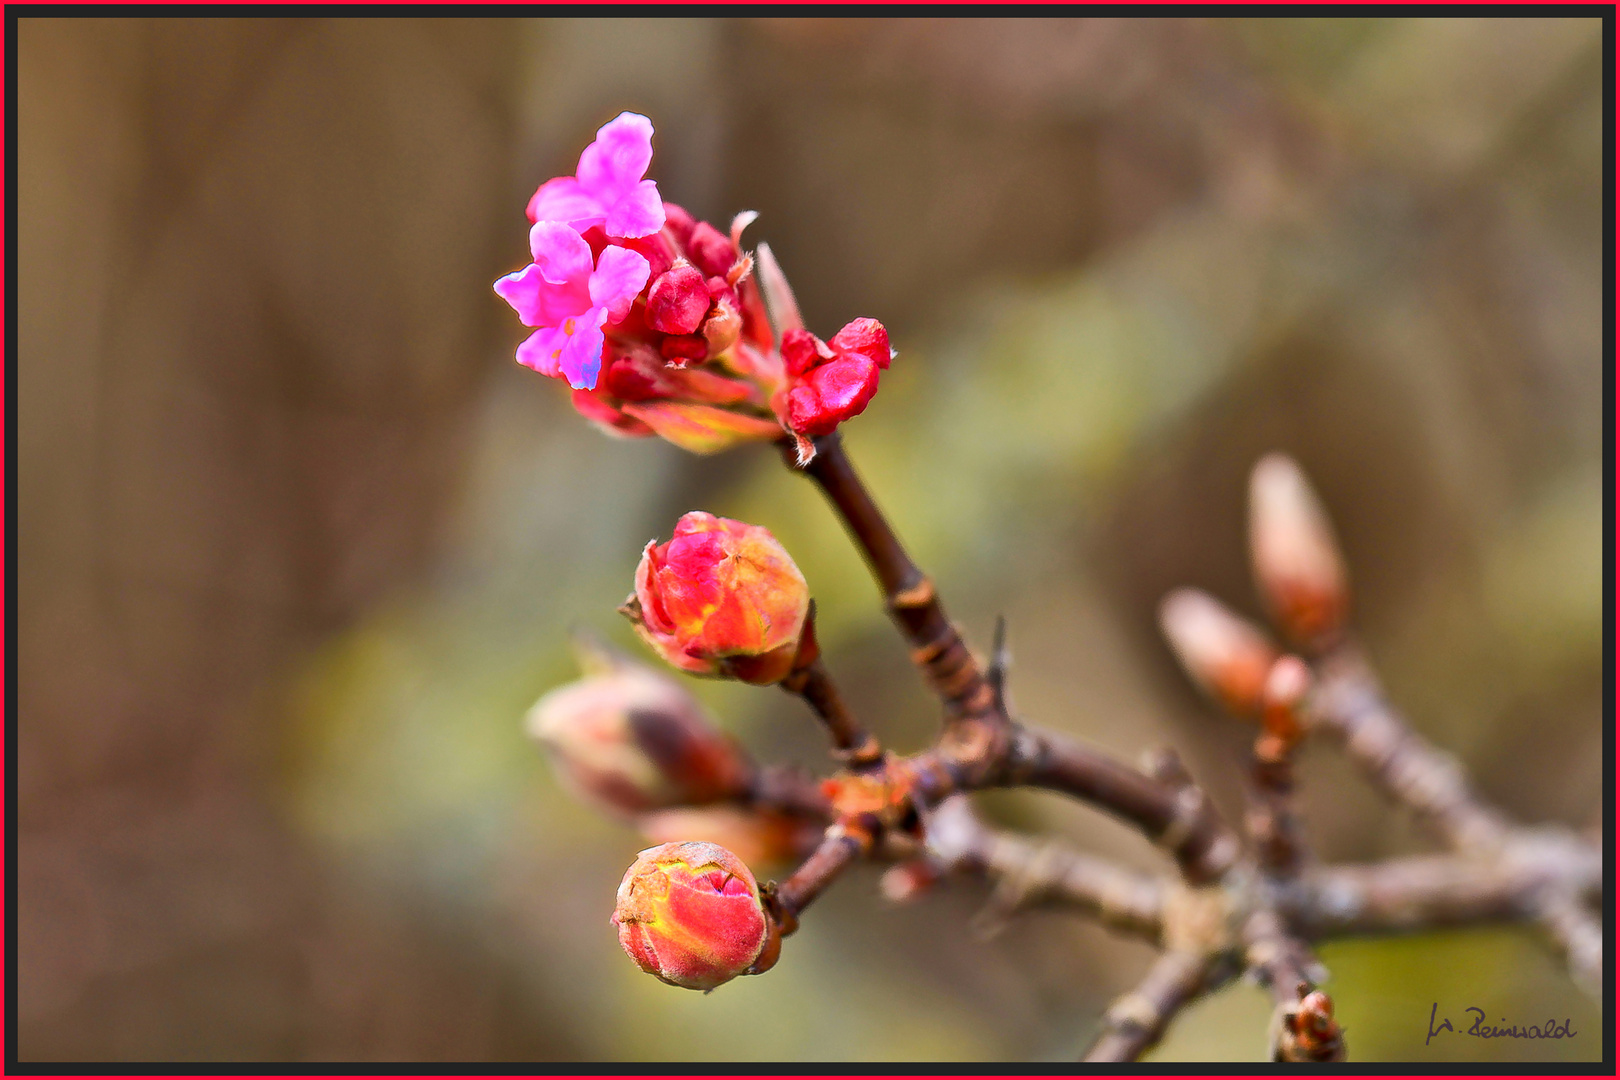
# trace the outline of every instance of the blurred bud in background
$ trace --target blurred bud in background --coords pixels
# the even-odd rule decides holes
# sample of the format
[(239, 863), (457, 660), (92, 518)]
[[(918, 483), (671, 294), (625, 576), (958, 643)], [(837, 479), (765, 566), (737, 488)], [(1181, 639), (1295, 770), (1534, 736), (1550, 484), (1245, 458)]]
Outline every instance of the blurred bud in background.
[(1346, 571), (1326, 513), (1298, 465), (1284, 454), (1269, 454), (1255, 466), (1250, 483), (1250, 547), (1256, 581), (1267, 608), (1290, 639), (1303, 647), (1317, 652), (1334, 644), (1342, 630), (1349, 604)]
[(674, 807), (700, 805), (738, 796), (747, 789), (754, 767), (737, 743), (721, 731), (698, 702), (671, 679), (614, 653), (588, 636), (576, 636), (575, 651), (586, 677), (550, 691), (536, 703), (527, 716), (526, 729), (548, 749), (559, 774), (582, 798), (619, 817)]
[(612, 921), (617, 926), (622, 947), (643, 970), (674, 986), (707, 991), (751, 970), (772, 941), (772, 923), (763, 909), (756, 881), (745, 863), (730, 851), (710, 842), (668, 843), (639, 853), (620, 885)]
[(1258, 711), (1266, 679), (1277, 654), (1260, 630), (1230, 611), (1217, 600), (1198, 589), (1182, 588), (1167, 594), (1160, 607), (1160, 624), (1163, 632), (1184, 668), (1196, 683), (1234, 714), (1249, 715)]
[(677, 840), (704, 841), (729, 849), (749, 865), (786, 867), (808, 856), (823, 835), (823, 823), (803, 817), (768, 809), (756, 809), (733, 805), (669, 809), (644, 815), (637, 819), (636, 825), (648, 839), (656, 843), (669, 843)]

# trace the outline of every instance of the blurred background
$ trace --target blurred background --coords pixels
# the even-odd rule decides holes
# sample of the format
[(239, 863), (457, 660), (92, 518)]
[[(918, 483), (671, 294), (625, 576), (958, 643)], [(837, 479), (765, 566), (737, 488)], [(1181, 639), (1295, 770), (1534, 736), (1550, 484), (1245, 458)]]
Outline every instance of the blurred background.
[[(489, 284), (526, 261), (524, 202), (622, 108), (652, 117), (660, 191), (714, 222), (752, 207), (820, 334), (862, 314), (885, 321), (901, 354), (871, 407), (844, 430), (852, 454), (970, 638), (984, 647), (997, 613), (1009, 619), (1018, 710), (1130, 758), (1170, 742), (1234, 813), (1247, 733), (1200, 702), (1156, 634), (1155, 607), (1166, 589), (1194, 583), (1255, 614), (1243, 538), (1247, 470), (1268, 449), (1296, 454), (1328, 503), (1348, 554), (1367, 646), (1419, 730), (1460, 754), (1486, 796), (1523, 818), (1590, 826), (1602, 807), (1602, 28), (1599, 20), (57, 20), (18, 22), (18, 1053), (22, 1059), (1073, 1060), (1152, 954), (1074, 917), (1034, 912), (986, 935), (983, 888), (957, 882), (903, 908), (886, 904), (865, 867), (819, 903), (775, 970), (704, 996), (661, 986), (624, 959), (608, 922), (614, 889), (642, 838), (573, 802), (519, 727), (529, 703), (573, 674), (567, 631), (589, 625), (644, 657), (617, 614), (642, 545), (695, 507), (769, 526), (795, 556), (816, 592), (828, 661), (861, 714), (902, 751), (928, 740), (938, 718), (832, 513), (764, 447), (701, 460), (655, 440), (612, 442), (572, 414), (561, 386), (513, 363), (523, 330)], [(1490, 929), (1323, 948), (1354, 1059), (1601, 1058), (1601, 1016), (1528, 933)], [(1358, 860), (1423, 849), (1422, 839), (1325, 747), (1303, 761), (1308, 829), (1323, 858)], [(820, 733), (803, 706), (774, 691), (687, 680), (759, 757), (825, 767)], [(1242, 983), (1189, 1011), (1153, 1059), (1261, 1061), (1268, 997)], [(1044, 796), (1001, 795), (984, 807), (1008, 827), (1051, 832), (1140, 868), (1164, 867), (1158, 853), (1111, 819)], [(1562, 1043), (1424, 1039), (1431, 1003), (1524, 1021), (1569, 1016), (1579, 1037)]]

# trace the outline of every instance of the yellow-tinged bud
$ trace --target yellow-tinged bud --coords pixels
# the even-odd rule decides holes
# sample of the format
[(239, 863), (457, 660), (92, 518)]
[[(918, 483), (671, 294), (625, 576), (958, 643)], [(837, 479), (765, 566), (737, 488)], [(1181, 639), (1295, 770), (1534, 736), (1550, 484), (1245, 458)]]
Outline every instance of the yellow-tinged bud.
[(787, 677), (797, 660), (810, 607), (809, 589), (800, 570), (767, 529), (697, 511), (682, 516), (669, 543), (649, 542), (636, 573), (635, 591), (621, 610), (631, 619), (640, 635), (670, 663), (693, 674), (728, 677), (766, 686)]
[(762, 971), (775, 957), (778, 938), (774, 922), (765, 911), (756, 881), (746, 865), (735, 854), (715, 844), (698, 842), (668, 843), (641, 851), (619, 886), (613, 919), (623, 949), (643, 970), (674, 986), (708, 991), (742, 974)]

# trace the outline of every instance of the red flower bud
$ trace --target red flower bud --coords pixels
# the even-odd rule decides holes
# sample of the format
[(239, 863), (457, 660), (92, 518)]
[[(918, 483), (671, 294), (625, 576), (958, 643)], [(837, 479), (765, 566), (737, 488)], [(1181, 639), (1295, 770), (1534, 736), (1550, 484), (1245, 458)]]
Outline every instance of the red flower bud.
[(1186, 670), (1197, 683), (1235, 714), (1252, 715), (1258, 711), (1266, 681), (1278, 653), (1256, 627), (1240, 618), (1209, 595), (1195, 589), (1177, 589), (1166, 597), (1160, 607), (1160, 627)]
[(734, 308), (740, 308), (740, 303), (736, 288), (723, 277), (714, 276), (708, 278), (705, 284), (712, 301), (718, 302), (723, 300)]
[(682, 516), (669, 543), (648, 542), (636, 574), (635, 591), (622, 608), (646, 642), (670, 663), (694, 674), (728, 677), (763, 685), (777, 683), (793, 669), (809, 609), (809, 591), (801, 572), (767, 529), (694, 511)]
[(528, 713), (527, 732), (546, 746), (564, 780), (578, 793), (612, 813), (628, 816), (671, 807), (706, 804), (738, 795), (747, 788), (753, 768), (736, 743), (720, 731), (700, 704), (668, 677), (584, 643), (580, 647), (587, 676), (546, 693)]
[(1284, 454), (1270, 454), (1256, 464), (1250, 483), (1250, 544), (1255, 575), (1264, 601), (1277, 623), (1293, 641), (1314, 653), (1334, 644), (1344, 626), (1349, 600), (1346, 572), (1328, 517), (1298, 465)]
[(818, 364), (834, 358), (835, 354), (813, 334), (801, 328), (792, 328), (784, 332), (780, 351), (788, 374), (795, 377), (800, 376)]
[(892, 355), (888, 333), (882, 324), (874, 319), (864, 317), (853, 320), (842, 328), (828, 343), (835, 352), (852, 352), (860, 354), (882, 369), (889, 369)]
[(731, 239), (708, 223), (700, 221), (696, 223), (686, 243), (690, 259), (707, 276), (717, 276), (724, 277), (738, 257), (738, 249)]
[(789, 381), (786, 391), (773, 402), (792, 432), (801, 437), (829, 434), (842, 422), (862, 412), (877, 390), (881, 370), (888, 367), (892, 356), (887, 331), (877, 320), (862, 318), (851, 321), (827, 344), (801, 327), (784, 330), (780, 351)]
[(709, 290), (702, 274), (688, 263), (680, 263), (653, 280), (647, 296), (645, 320), (649, 327), (662, 333), (682, 335), (694, 333), (701, 324), (711, 302)]
[(703, 361), (709, 354), (709, 345), (707, 339), (697, 334), (667, 335), (660, 343), (660, 353), (669, 363), (682, 366), (695, 361)]
[(744, 862), (724, 848), (708, 842), (669, 843), (641, 851), (620, 884), (612, 923), (617, 926), (621, 947), (643, 970), (674, 986), (707, 991), (754, 969), (773, 937), (773, 922), (765, 912), (754, 877)]
[(679, 205), (666, 201), (664, 203), (665, 221), (664, 226), (679, 244), (686, 245), (696, 222), (689, 212)]
[(789, 423), (794, 431), (807, 435), (828, 435), (842, 422), (862, 412), (876, 391), (879, 379), (879, 368), (864, 356), (854, 353), (842, 353), (837, 359), (813, 368), (792, 385), (788, 395)]

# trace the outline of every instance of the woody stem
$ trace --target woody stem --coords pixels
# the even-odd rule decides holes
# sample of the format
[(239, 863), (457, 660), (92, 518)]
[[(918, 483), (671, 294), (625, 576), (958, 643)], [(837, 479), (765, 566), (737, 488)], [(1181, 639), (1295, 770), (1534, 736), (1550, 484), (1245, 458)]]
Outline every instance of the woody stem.
[(794, 671), (781, 682), (782, 689), (801, 697), (823, 722), (831, 737), (837, 757), (854, 767), (869, 765), (880, 760), (882, 755), (882, 745), (860, 725), (846, 705), (820, 657), (809, 664)]
[[(930, 579), (915, 565), (845, 454), (837, 432), (815, 439), (815, 457), (801, 470), (821, 487), (864, 556), (882, 590), (889, 613), (911, 646), (911, 656), (944, 702), (951, 718), (996, 716), (996, 696), (980, 666), (945, 613)], [(792, 464), (792, 443), (784, 444), (784, 458)]]
[(815, 852), (783, 882), (776, 887), (774, 895), (784, 936), (796, 929), (798, 915), (861, 854), (862, 844), (858, 838), (835, 826), (830, 828)]

